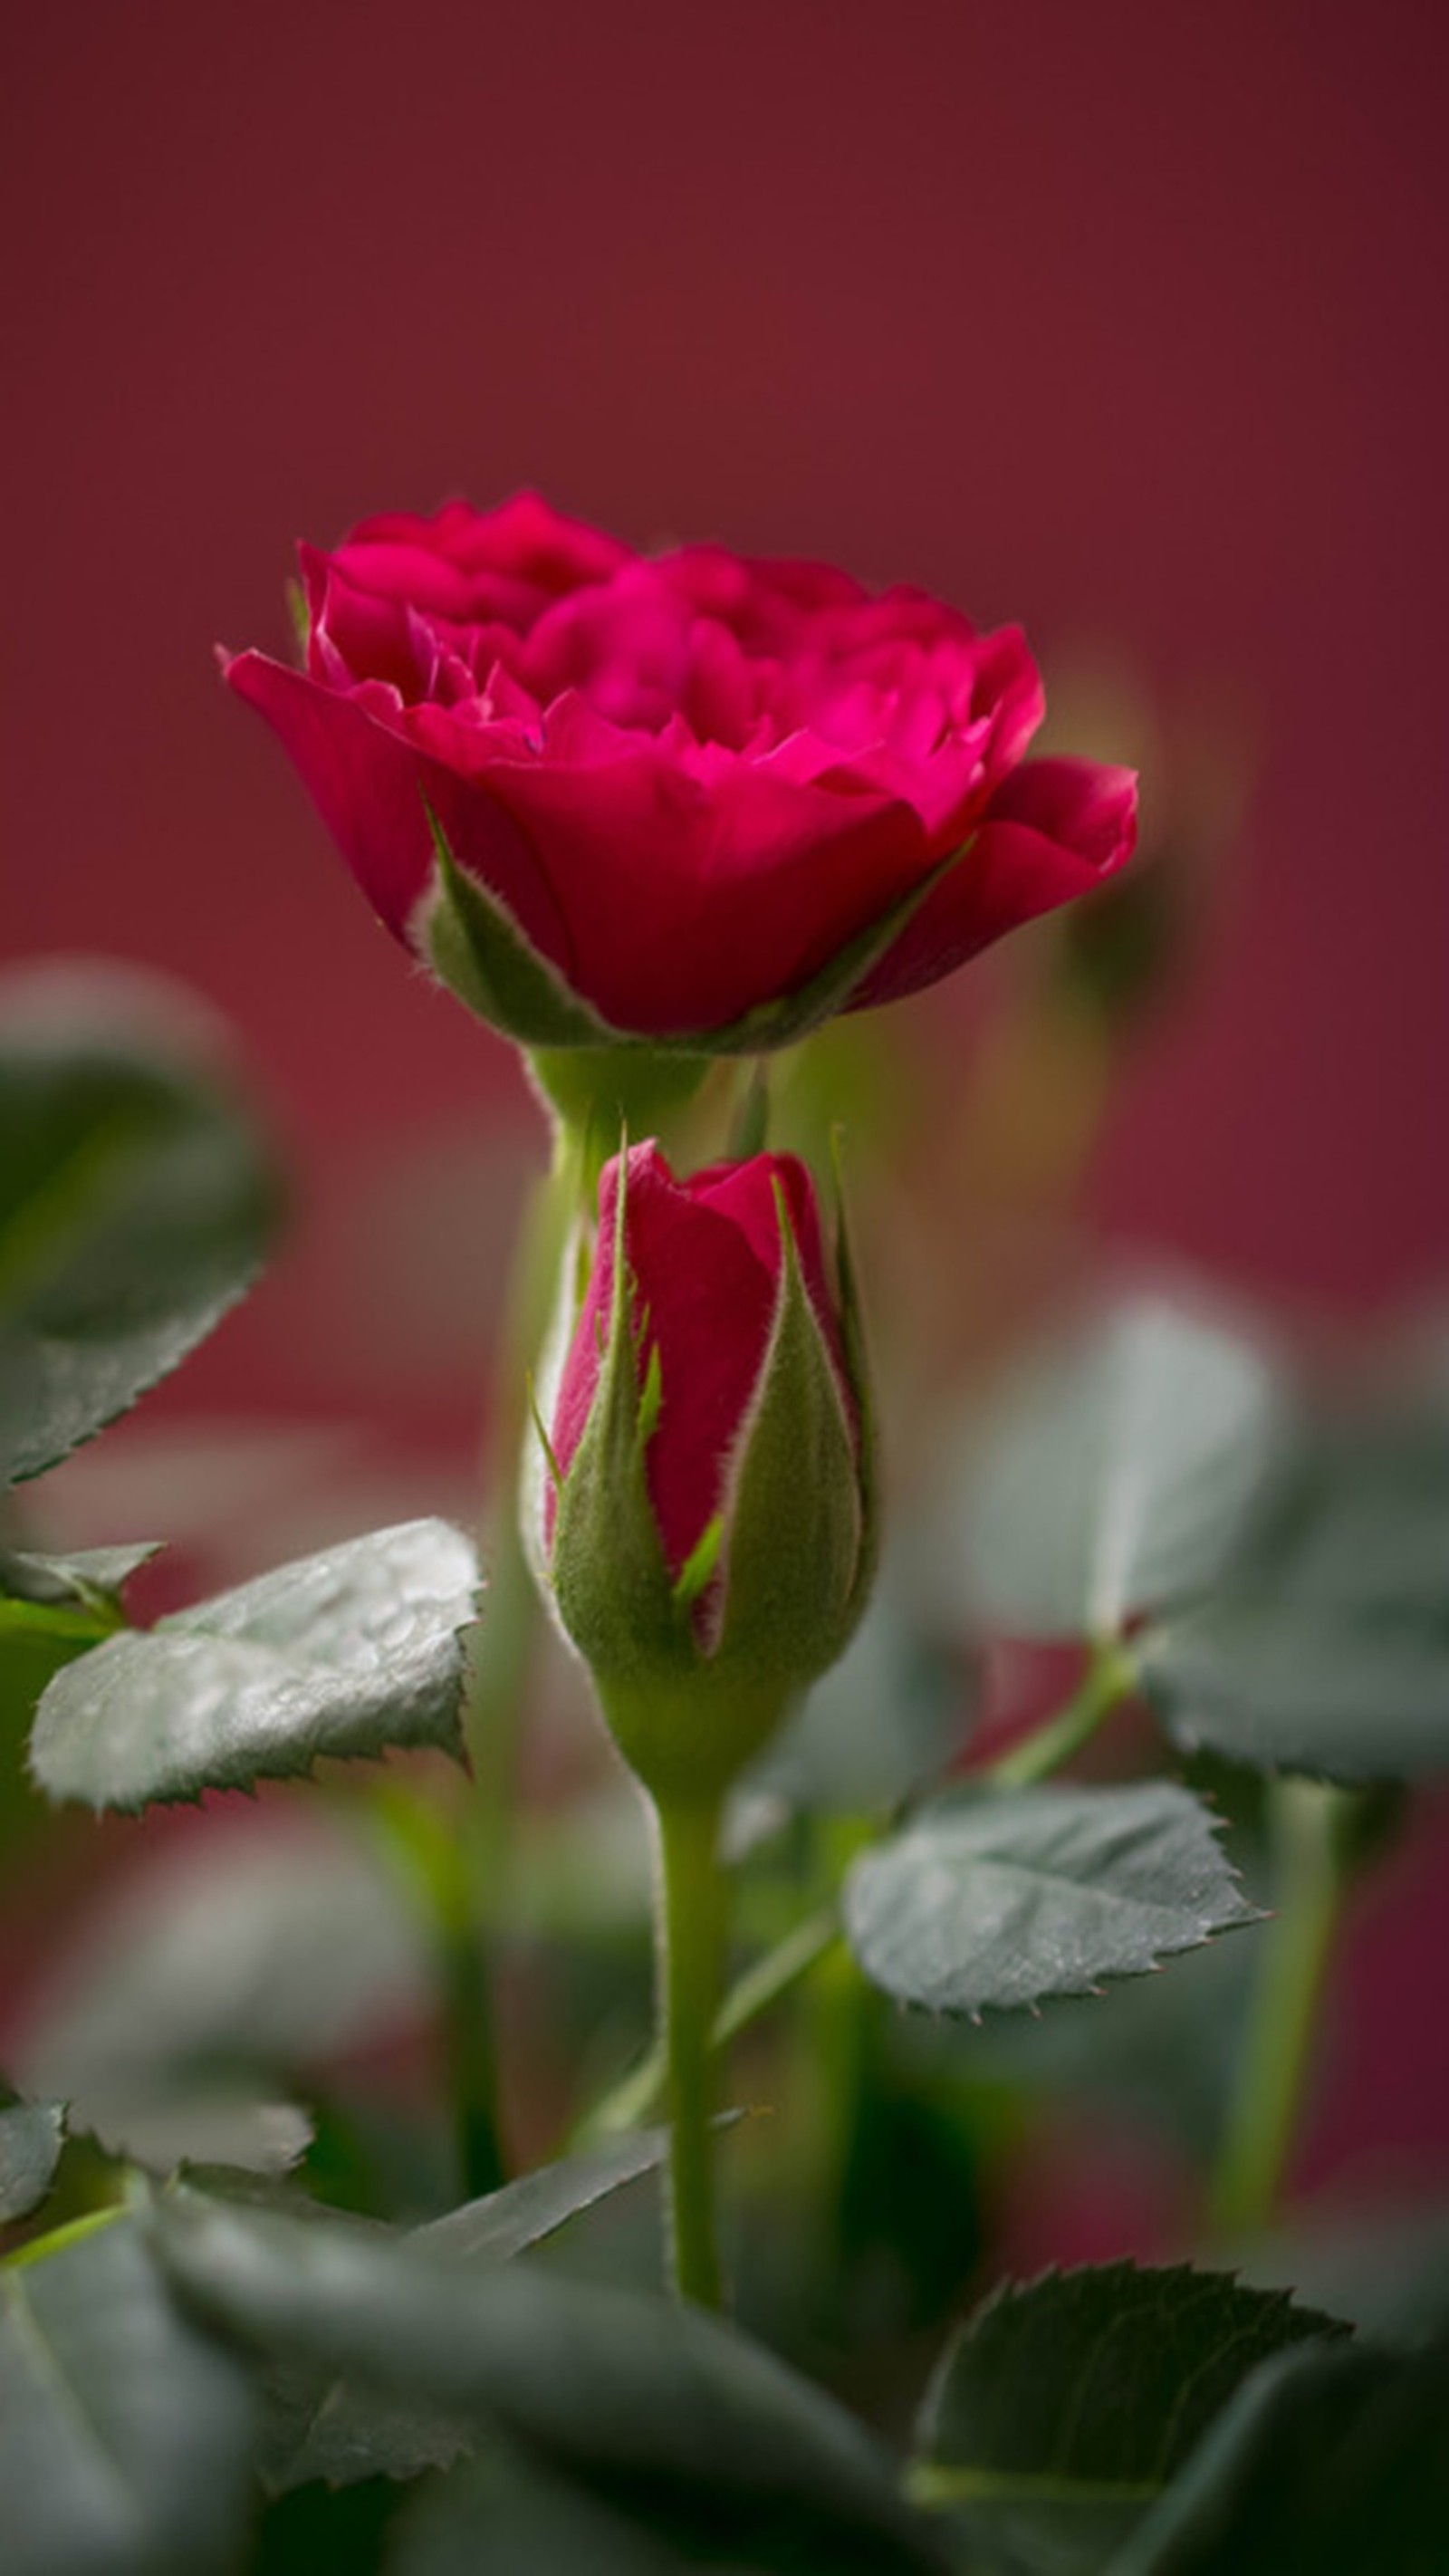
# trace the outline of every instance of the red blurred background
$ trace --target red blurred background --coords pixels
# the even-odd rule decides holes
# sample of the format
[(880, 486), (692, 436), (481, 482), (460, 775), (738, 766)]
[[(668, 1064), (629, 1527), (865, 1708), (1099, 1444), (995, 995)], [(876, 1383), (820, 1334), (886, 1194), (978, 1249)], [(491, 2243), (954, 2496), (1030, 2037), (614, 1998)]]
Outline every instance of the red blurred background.
[[(361, 907), (278, 751), (216, 682), (213, 641), (286, 649), (282, 586), (296, 535), (327, 543), (367, 511), (498, 499), (524, 481), (638, 542), (711, 535), (743, 550), (817, 554), (943, 592), (983, 623), (1021, 619), (1063, 696), (1104, 709), (1091, 749), (1144, 759), (1148, 829), (1169, 792), (1152, 743), (1197, 728), (1253, 774), (1245, 821), (1191, 986), (1146, 1032), (1107, 1121), (1090, 1200), (1108, 1239), (1180, 1254), (1254, 1293), (1339, 1317), (1429, 1296), (1449, 1274), (1448, 1039), (1449, 622), (1443, 612), (1448, 15), (1415, 0), (1223, 0), (1214, 10), (1028, 0), (990, 9), (953, 0), (737, 0), (729, 9), (625, 0), (615, 7), (253, 0), (245, 7), (74, 0), (11, 31), (3, 192), (11, 264), (5, 913), (6, 952), (105, 951), (168, 969), (208, 995), (233, 1022), (299, 1175), (300, 1228), (272, 1280), (162, 1400), (346, 1425), (395, 1413), (437, 1433), (476, 1330), (445, 1294), (453, 1254), (478, 1287), (477, 1345), (530, 1136), (507, 1053), (409, 974)], [(460, 1207), (453, 1146), (489, 1137), (487, 1206)]]
[(215, 684), (212, 642), (286, 644), (281, 589), (296, 534), (328, 542), (368, 510), (498, 498), (524, 480), (640, 542), (683, 534), (840, 559), (868, 578), (915, 578), (987, 621), (1021, 618), (1046, 662), (1105, 644), (1153, 689), (1231, 700), (1259, 757), (1249, 848), (1209, 971), (1140, 1064), (1104, 1156), (1098, 1203), (1112, 1228), (1173, 1243), (1260, 1286), (1363, 1301), (1421, 1285), (1449, 1253), (1449, 1179), (1438, 1121), (1447, 1068), (1449, 625), (1444, 616), (1448, 18), (1418, 1), (1233, 0), (1212, 10), (908, 0), (888, 11), (831, 0), (511, 9), (447, 0), (406, 13), (370, 0), (204, 7), (75, 0), (12, 31), (4, 181), (10, 293), (7, 949), (88, 945), (173, 967), (232, 1015), (304, 1155), (404, 1131), (504, 1076), (500, 1054), (412, 984), (360, 911), (279, 754)]

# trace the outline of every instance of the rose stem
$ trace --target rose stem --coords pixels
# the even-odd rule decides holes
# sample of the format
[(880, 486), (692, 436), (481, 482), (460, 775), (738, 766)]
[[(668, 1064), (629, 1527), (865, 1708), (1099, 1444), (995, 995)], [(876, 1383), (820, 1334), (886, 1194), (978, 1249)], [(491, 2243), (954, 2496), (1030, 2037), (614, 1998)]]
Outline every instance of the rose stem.
[(577, 1139), (559, 1129), (549, 1172), (534, 1185), (518, 1237), (495, 1373), (489, 1441), (489, 1492), (481, 1547), (488, 1580), (482, 1618), (471, 1642), (464, 1725), (475, 1789), (459, 1828), (460, 1877), (444, 1924), (441, 1993), (460, 2166), (467, 2196), (479, 2196), (507, 2177), (498, 2114), (498, 2085), (489, 1948), (505, 1902), (514, 1803), (529, 1678), (538, 1637), (540, 1605), (518, 1528), (517, 1488), (524, 1441), (529, 1435), (528, 1382), (547, 1324), (562, 1254), (579, 1198), (580, 1160)]
[(1276, 1912), (1263, 1937), (1262, 1965), (1252, 2000), (1210, 2198), (1211, 2224), (1220, 2235), (1246, 2234), (1266, 2228), (1275, 2214), (1297, 2134), (1314, 2045), (1316, 2020), (1345, 1888), (1345, 1827), (1355, 1803), (1352, 1794), (1309, 1779), (1282, 1778), (1270, 1786), (1268, 1807)]
[(656, 2013), (664, 2052), (670, 2131), (669, 2245), (673, 2284), (679, 2296), (713, 2309), (723, 2305), (715, 2215), (713, 2119), (717, 2062), (711, 2042), (722, 1987), (727, 1945), (729, 1887), (718, 1857), (721, 1801), (655, 1801), (659, 1857), (656, 1916), (658, 1949)]
[(1136, 1672), (1128, 1652), (1115, 1638), (1106, 1637), (1094, 1642), (1079, 1688), (1056, 1716), (1012, 1747), (980, 1775), (993, 1789), (1010, 1789), (1033, 1785), (1061, 1769), (1096, 1733), (1101, 1725), (1136, 1688)]
[[(1125, 1651), (1109, 1643), (1098, 1649), (1081, 1688), (1062, 1711), (978, 1776), (987, 1784), (1002, 1789), (1035, 1783), (1063, 1767), (1134, 1688), (1135, 1676)], [(802, 1920), (779, 1943), (750, 1966), (728, 1992), (714, 2020), (710, 2045), (717, 2053), (792, 1992), (843, 1940), (837, 1904), (832, 1898)], [(648, 2118), (666, 2087), (664, 2043), (657, 2039), (645, 2056), (580, 2120), (572, 2136), (575, 2147), (628, 2129)]]

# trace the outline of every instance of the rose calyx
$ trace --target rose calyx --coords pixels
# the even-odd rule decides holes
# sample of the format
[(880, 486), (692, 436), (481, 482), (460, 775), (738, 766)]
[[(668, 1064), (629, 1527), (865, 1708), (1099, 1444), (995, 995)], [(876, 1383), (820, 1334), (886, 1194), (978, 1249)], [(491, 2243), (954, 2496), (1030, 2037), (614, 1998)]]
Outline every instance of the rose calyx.
[[(678, 1185), (655, 1147), (643, 1145), (607, 1167), (601, 1192), (601, 1247), (554, 1411), (564, 1446), (552, 1454), (544, 1555), (560, 1621), (588, 1665), (619, 1748), (656, 1797), (715, 1796), (772, 1733), (791, 1700), (842, 1652), (865, 1605), (875, 1547), (871, 1437), (849, 1260), (838, 1256), (828, 1281), (807, 1174), (788, 1158), (768, 1156)], [(696, 1389), (676, 1380), (668, 1351), (740, 1318), (740, 1282), (763, 1246), (774, 1259), (760, 1346), (736, 1354), (731, 1383)], [(706, 1194), (713, 1185), (738, 1197), (753, 1242), (719, 1222)], [(671, 1251), (691, 1265), (715, 1249), (717, 1269), (670, 1272)], [(630, 1200), (637, 1193), (650, 1201), (648, 1225), (630, 1228)], [(756, 1301), (744, 1330), (757, 1335), (762, 1313)]]

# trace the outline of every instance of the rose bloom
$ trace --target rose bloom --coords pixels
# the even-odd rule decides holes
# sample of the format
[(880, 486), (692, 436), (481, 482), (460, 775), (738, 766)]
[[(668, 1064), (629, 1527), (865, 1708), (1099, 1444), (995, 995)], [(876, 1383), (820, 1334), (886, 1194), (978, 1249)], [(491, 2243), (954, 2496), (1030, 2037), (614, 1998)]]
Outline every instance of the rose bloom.
[[(781, 1043), (829, 1009), (884, 1002), (937, 980), (1009, 929), (1104, 881), (1131, 854), (1136, 788), (1130, 772), (1078, 759), (1025, 759), (1045, 709), (1041, 679), (1019, 629), (979, 634), (964, 616), (910, 587), (873, 594), (844, 572), (811, 563), (751, 560), (702, 544), (648, 558), (526, 493), (489, 513), (453, 501), (431, 519), (397, 515), (366, 520), (331, 555), (301, 550), (308, 624), (304, 671), (250, 650), (223, 663), (231, 685), (273, 723), (364, 892), (388, 928), (432, 963), (439, 884), (434, 824), (454, 861), (578, 1013), (572, 1043), (625, 1037), (711, 1045)], [(475, 993), (467, 997), (525, 1042), (553, 1043), (558, 1031)]]

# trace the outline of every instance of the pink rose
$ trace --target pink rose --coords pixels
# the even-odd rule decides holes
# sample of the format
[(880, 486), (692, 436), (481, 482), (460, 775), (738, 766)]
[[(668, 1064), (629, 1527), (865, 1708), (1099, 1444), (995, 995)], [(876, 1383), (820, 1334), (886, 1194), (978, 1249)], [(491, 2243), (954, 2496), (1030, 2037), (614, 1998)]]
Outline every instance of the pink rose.
[(649, 559), (525, 493), (489, 514), (454, 501), (433, 517), (367, 520), (330, 556), (302, 549), (309, 628), (304, 673), (250, 650), (224, 663), (228, 680), (272, 722), (382, 921), (488, 1018), (526, 1045), (552, 1048), (644, 1039), (711, 1051), (786, 1043), (833, 1010), (896, 998), (938, 979), (1010, 928), (1103, 881), (1130, 855), (1136, 817), (1132, 774), (1080, 760), (1023, 758), (1044, 711), (1040, 676), (1018, 629), (980, 635), (955, 611), (903, 586), (874, 596), (846, 574), (813, 564), (751, 561), (702, 545)]
[[(593, 1269), (549, 1411), (550, 1472), (543, 1491), (543, 1554), (563, 1624), (590, 1664), (606, 1710), (635, 1769), (657, 1785), (661, 1767), (718, 1759), (704, 1711), (720, 1700), (725, 1771), (745, 1757), (791, 1696), (836, 1658), (853, 1630), (868, 1591), (874, 1548), (870, 1439), (847, 1263), (826, 1251), (810, 1173), (794, 1156), (767, 1154), (677, 1180), (652, 1142), (605, 1166)], [(681, 1702), (689, 1718), (682, 1744), (674, 1721)]]

